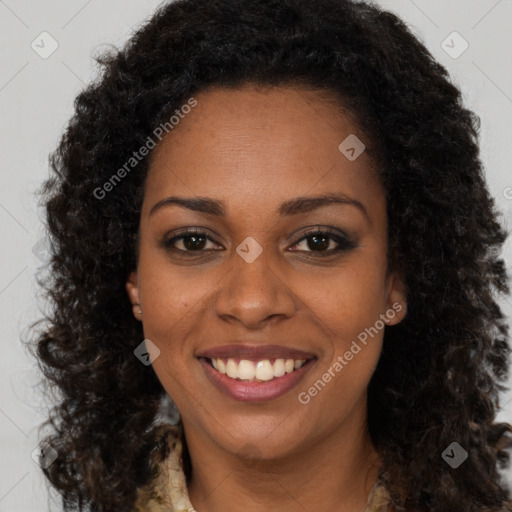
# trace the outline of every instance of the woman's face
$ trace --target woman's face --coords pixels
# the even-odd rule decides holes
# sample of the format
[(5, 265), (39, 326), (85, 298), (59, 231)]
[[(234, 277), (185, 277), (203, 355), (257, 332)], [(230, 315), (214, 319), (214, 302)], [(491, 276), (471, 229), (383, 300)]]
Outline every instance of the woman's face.
[[(213, 88), (196, 95), (197, 104), (157, 146), (147, 178), (140, 222), (140, 255), (137, 270), (128, 277), (127, 290), (133, 304), (141, 303), (142, 316), (134, 305), (134, 315), (143, 321), (144, 336), (161, 351), (152, 363), (159, 380), (178, 407), (188, 436), (196, 435), (235, 455), (243, 452), (244, 446), (255, 446), (263, 458), (291, 454), (330, 436), (358, 436), (364, 429), (366, 418), (366, 389), (380, 355), (384, 326), (398, 323), (406, 313), (403, 284), (394, 274), (386, 275), (387, 225), (385, 196), (366, 151), (361, 152), (366, 137), (333, 100), (319, 92), (289, 87), (259, 89), (246, 86), (235, 90)], [(191, 227), (199, 233), (173, 239)], [(306, 364), (293, 372), (289, 359)], [(326, 195), (336, 196), (340, 201), (313, 200)], [(172, 196), (184, 202), (161, 202)], [(312, 235), (316, 229), (330, 234)]]

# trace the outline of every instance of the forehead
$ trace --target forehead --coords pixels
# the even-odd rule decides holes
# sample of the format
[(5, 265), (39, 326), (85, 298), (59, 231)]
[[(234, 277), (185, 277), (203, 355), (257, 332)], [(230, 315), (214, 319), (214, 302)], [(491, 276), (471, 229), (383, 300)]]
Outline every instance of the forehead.
[(211, 88), (194, 95), (198, 105), (180, 119), (179, 124), (165, 136), (154, 151), (146, 184), (145, 199), (155, 202), (168, 195), (211, 196), (230, 201), (238, 197), (248, 201), (278, 204), (288, 197), (316, 193), (342, 192), (350, 195), (382, 194), (372, 159), (364, 152), (354, 160), (350, 160), (339, 148), (340, 144), (354, 136), (363, 143), (369, 143), (349, 112), (334, 95), (324, 91), (289, 86), (263, 87), (248, 85), (236, 89), (219, 87)]

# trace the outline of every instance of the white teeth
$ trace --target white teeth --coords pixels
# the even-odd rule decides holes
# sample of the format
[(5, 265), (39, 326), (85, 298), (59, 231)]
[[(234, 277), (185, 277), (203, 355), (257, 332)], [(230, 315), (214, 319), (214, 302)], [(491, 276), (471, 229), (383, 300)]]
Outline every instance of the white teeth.
[(228, 359), (226, 367), (226, 374), (230, 377), (234, 379), (238, 377), (238, 366), (236, 362), (232, 359)]
[(260, 380), (261, 381), (269, 381), (274, 378), (281, 377), (286, 373), (290, 373), (298, 369), (304, 365), (307, 360), (281, 359), (276, 359), (272, 365), (269, 359), (265, 359), (257, 361), (253, 361), (242, 359), (238, 363), (232, 358), (227, 359), (226, 364), (223, 359), (217, 359), (211, 359), (213, 367), (222, 374), (226, 374), (230, 378), (248, 381)]
[(284, 375), (286, 373), (285, 368), (285, 364), (283, 359), (276, 359), (273, 366), (273, 370), (275, 377), (280, 377)]
[(270, 380), (274, 378), (273, 372), (273, 368), (269, 360), (264, 360), (262, 361), (258, 361), (256, 367), (256, 378), (260, 380), (266, 381)]
[(251, 361), (245, 360), (241, 360), (238, 366), (238, 375), (240, 379), (245, 380), (250, 380), (255, 378), (256, 372), (254, 365)]

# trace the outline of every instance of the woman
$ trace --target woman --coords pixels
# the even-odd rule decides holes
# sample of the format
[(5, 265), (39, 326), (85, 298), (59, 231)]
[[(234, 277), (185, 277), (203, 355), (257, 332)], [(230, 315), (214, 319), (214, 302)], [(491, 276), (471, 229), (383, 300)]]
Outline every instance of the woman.
[[(44, 473), (62, 496), (64, 510), (119, 511), (403, 511), (512, 511), (512, 503), (498, 470), (506, 464), (507, 423), (493, 423), (508, 370), (508, 328), (495, 296), (508, 293), (508, 277), (498, 252), (506, 237), (484, 179), (478, 152), (478, 118), (465, 108), (447, 73), (395, 15), (363, 2), (286, 0), (180, 0), (161, 7), (120, 52), (102, 57), (103, 75), (77, 97), (75, 113), (51, 161), (54, 174), (42, 188), (53, 247), (48, 295), (55, 308), (38, 340), (37, 353), (44, 374), (63, 397), (49, 420), (55, 431), (46, 439), (59, 455)], [(166, 399), (178, 412), (177, 423), (161, 417)]]

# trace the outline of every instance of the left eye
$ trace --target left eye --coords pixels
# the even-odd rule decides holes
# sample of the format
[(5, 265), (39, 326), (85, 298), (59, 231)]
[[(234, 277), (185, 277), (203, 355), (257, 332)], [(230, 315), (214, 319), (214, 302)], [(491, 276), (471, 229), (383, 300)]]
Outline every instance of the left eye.
[[(306, 250), (306, 252), (327, 253), (331, 253), (354, 248), (356, 245), (347, 238), (328, 231), (322, 231), (309, 232), (304, 236), (295, 244), (291, 247), (297, 247), (302, 244), (309, 250), (303, 249), (298, 250)], [(335, 246), (331, 247), (334, 242)]]

